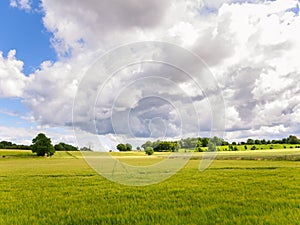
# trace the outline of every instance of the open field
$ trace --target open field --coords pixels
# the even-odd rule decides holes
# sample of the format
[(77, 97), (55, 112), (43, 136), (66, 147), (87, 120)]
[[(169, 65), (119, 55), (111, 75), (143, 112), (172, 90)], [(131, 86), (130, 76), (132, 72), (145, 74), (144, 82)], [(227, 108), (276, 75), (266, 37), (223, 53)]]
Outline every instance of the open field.
[[(82, 157), (80, 152), (57, 152), (53, 158), (39, 158), (34, 156), (28, 151), (0, 151), (0, 224), (177, 224), (300, 224), (300, 163), (297, 159), (300, 149), (289, 149), (285, 150), (248, 151), (240, 152), (221, 152), (209, 168), (203, 172), (198, 171), (199, 163), (203, 153), (196, 153), (188, 163), (185, 168), (169, 179), (156, 185), (141, 187), (125, 186), (108, 181), (90, 168)], [(167, 155), (159, 154), (149, 157), (139, 153), (131, 153), (122, 158), (122, 154), (112, 153), (119, 158), (129, 164), (140, 165), (154, 163), (160, 160)]]

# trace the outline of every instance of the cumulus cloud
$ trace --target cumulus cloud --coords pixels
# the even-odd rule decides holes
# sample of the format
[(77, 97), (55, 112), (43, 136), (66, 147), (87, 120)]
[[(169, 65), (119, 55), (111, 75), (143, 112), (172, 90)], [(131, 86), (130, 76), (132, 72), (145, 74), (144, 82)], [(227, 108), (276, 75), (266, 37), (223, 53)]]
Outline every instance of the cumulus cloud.
[(16, 50), (12, 50), (8, 52), (7, 57), (3, 57), (3, 54), (4, 53), (0, 52), (0, 96), (1, 98), (8, 97), (22, 97), (26, 85), (29, 79), (25, 77), (26, 76), (22, 73), (23, 67), (23, 62), (19, 60), (16, 59)]
[[(41, 124), (56, 126), (72, 126), (72, 109), (76, 118), (75, 127), (82, 130), (103, 135), (117, 134), (141, 137), (173, 137), (198, 132), (208, 134), (214, 123), (222, 123), (214, 120), (218, 113), (214, 110), (222, 107), (218, 98), (220, 94), (214, 85), (217, 83), (222, 92), (226, 109), (226, 137), (236, 139), (252, 136), (276, 135), (292, 133), (300, 134), (299, 127), (300, 110), (299, 99), (300, 88), (298, 80), (300, 68), (298, 61), (300, 49), (299, 33), (300, 21), (298, 13), (300, 4), (295, 0), (261, 1), (204, 1), (187, 0), (169, 1), (101, 1), (91, 0), (85, 1), (73, 0), (66, 2), (56, 0), (41, 2), (45, 15), (43, 19), (45, 27), (53, 34), (52, 43), (60, 57), (57, 63), (44, 62), (39, 70), (27, 78), (22, 75), (22, 63), (15, 59), (13, 51), (7, 58), (0, 57), (0, 69), (4, 68), (0, 75), (4, 83), (1, 87), (1, 95), (23, 97), (24, 101), (32, 110), (33, 118)], [(102, 56), (105, 61), (97, 61), (102, 53), (117, 46), (138, 41), (154, 41), (166, 42), (183, 47), (197, 56), (199, 60), (193, 60), (187, 53), (177, 52), (176, 47), (150, 48), (142, 44), (137, 47)], [(17, 87), (10, 87), (10, 75)], [(73, 109), (73, 98), (77, 95), (76, 107)], [(133, 59), (127, 65), (123, 65), (129, 58)], [(141, 48), (145, 48), (144, 54), (136, 54), (141, 52)], [(191, 77), (191, 73), (198, 76)]]

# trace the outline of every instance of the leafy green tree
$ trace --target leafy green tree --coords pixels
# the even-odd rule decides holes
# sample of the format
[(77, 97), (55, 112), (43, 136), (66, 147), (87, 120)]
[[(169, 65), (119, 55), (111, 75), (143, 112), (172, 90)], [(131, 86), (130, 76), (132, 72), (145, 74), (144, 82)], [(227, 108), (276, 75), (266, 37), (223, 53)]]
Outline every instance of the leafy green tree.
[(201, 139), (198, 139), (198, 141), (196, 145), (195, 152), (203, 152), (204, 150), (202, 147), (202, 143)]
[(202, 146), (203, 147), (208, 147), (208, 144), (210, 140), (209, 138), (201, 138)]
[(254, 140), (249, 138), (247, 141), (247, 145), (254, 145), (255, 144)]
[(299, 144), (299, 140), (296, 136), (292, 135), (290, 135), (287, 139), (288, 144)]
[(126, 151), (132, 151), (132, 145), (128, 143), (126, 143)]
[(127, 151), (127, 146), (124, 144), (121, 143), (117, 145), (116, 148), (120, 151)]
[(144, 150), (148, 147), (153, 147), (153, 143), (150, 141), (148, 141), (141, 146)]
[(261, 141), (257, 139), (255, 141), (256, 146), (257, 145), (261, 145)]
[(72, 146), (72, 145), (61, 142), (61, 143), (58, 144), (54, 146), (55, 150), (58, 151), (76, 151), (79, 149), (76, 147)]
[(145, 153), (148, 155), (152, 155), (154, 153), (154, 149), (152, 147), (148, 147), (145, 149)]
[(46, 136), (45, 134), (41, 133), (40, 133), (32, 140), (32, 144), (33, 143), (31, 147), (33, 153), (35, 153), (39, 156), (43, 156), (47, 155), (48, 156), (52, 156), (55, 152), (55, 150), (52, 144), (51, 143), (51, 139)]
[(161, 152), (168, 151), (173, 152), (178, 151), (178, 150), (180, 146), (178, 142), (174, 141), (161, 141), (156, 144), (155, 144), (153, 148), (155, 152)]
[(208, 144), (208, 150), (206, 151), (213, 152), (217, 150), (216, 147), (216, 146), (211, 140)]

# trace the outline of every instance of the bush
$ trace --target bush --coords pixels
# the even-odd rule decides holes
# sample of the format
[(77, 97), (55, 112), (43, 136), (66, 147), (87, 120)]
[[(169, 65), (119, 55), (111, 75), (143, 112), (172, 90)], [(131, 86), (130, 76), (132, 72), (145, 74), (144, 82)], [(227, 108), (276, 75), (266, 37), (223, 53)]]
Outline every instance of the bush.
[(154, 153), (154, 149), (151, 147), (146, 147), (145, 152), (147, 155), (152, 155)]

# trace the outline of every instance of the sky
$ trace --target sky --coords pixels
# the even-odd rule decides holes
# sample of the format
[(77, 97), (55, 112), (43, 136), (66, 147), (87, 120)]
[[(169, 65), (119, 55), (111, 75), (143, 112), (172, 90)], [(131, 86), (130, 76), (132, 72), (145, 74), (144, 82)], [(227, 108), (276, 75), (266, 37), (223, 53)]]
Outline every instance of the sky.
[(118, 142), (128, 142), (139, 145), (149, 139), (178, 139), (189, 136), (210, 136), (217, 135), (231, 141), (243, 141), (248, 138), (269, 139), (278, 139), (293, 134), (300, 137), (300, 66), (300, 35), (299, 0), (293, 0), (155, 0), (85, 0), (69, 0), (67, 5), (65, 1), (55, 0), (2, 0), (0, 6), (0, 139), (20, 143), (29, 144), (38, 133), (43, 132), (52, 139), (53, 143), (66, 142), (80, 147), (90, 145), (95, 148), (113, 149)]

